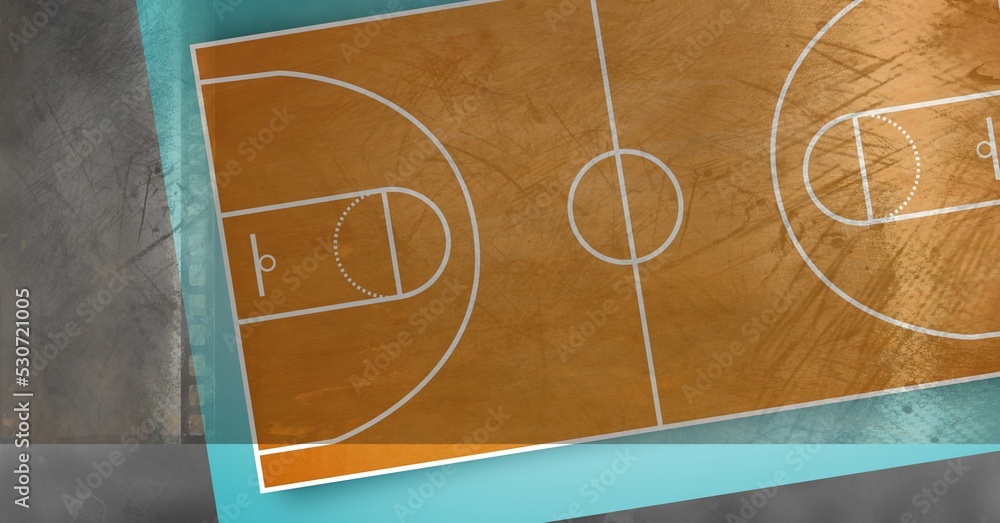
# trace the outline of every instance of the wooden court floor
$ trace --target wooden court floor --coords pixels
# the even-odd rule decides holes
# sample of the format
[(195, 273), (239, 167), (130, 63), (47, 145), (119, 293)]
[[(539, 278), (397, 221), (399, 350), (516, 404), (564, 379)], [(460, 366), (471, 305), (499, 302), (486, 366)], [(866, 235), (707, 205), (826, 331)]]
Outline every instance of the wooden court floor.
[(194, 46), (194, 56), (263, 485), (270, 489), (355, 477), (448, 460), (642, 431), (989, 376), (1000, 371), (1000, 268), (1000, 176), (993, 120), (1000, 129), (1000, 10), (994, 1), (712, 1), (504, 0), (451, 7)]

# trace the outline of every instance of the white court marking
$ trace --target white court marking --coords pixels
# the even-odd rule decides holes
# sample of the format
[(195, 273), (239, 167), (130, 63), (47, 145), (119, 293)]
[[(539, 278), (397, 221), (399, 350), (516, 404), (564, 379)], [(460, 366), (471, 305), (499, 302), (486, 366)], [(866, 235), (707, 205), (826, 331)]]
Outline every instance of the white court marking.
[(393, 269), (397, 295), (403, 295), (401, 277), (401, 273), (399, 265), (393, 226), (387, 192), (382, 192), (382, 200), (391, 259)]
[[(381, 294), (372, 292), (357, 282), (344, 267), (340, 252), (340, 236), (344, 223), (356, 206), (367, 198), (367, 196), (362, 196), (355, 199), (339, 217), (338, 222), (335, 228), (333, 243), (333, 250), (334, 260), (342, 276), (353, 288), (370, 297), (381, 298), (385, 296)], [(395, 258), (392, 262), (395, 263)]]
[[(827, 278), (810, 257), (801, 244), (788, 218), (781, 193), (777, 159), (777, 140), (782, 109), (789, 90), (793, 81), (804, 61), (821, 38), (840, 20), (864, 1), (854, 0), (825, 25), (807, 45), (794, 64), (780, 92), (773, 119), (770, 143), (770, 151), (772, 182), (779, 212), (784, 226), (797, 252), (811, 270), (826, 286), (843, 299), (860, 310), (889, 324), (926, 335), (959, 340), (975, 340), (1000, 338), (1000, 331), (977, 333), (957, 333), (922, 327), (890, 317), (867, 306), (855, 299)], [(964, 101), (1000, 95), (1000, 90), (989, 93), (981, 93), (974, 95), (901, 106), (880, 110), (862, 112), (843, 116), (827, 124), (814, 137), (807, 152), (804, 168), (808, 167), (808, 156), (821, 135), (838, 123), (856, 117), (895, 112), (916, 108), (931, 107), (960, 100)], [(859, 225), (871, 225), (864, 222), (858, 222)], [(920, 213), (914, 213), (905, 216), (912, 216)], [(810, 196), (814, 197), (809, 188)]]
[[(988, 140), (979, 143), (976, 150), (978, 156), (982, 159), (992, 159), (996, 179), (1000, 182), (1000, 151), (997, 144), (992, 117), (988, 117), (986, 120), (988, 136)], [(983, 151), (985, 146), (986, 152)]]
[(915, 178), (913, 184), (909, 193), (901, 205), (892, 211), (889, 216), (896, 216), (906, 208), (912, 200), (919, 188), (922, 170), (922, 166), (919, 149), (912, 137), (904, 128), (892, 119), (882, 115), (873, 115), (869, 117), (891, 125), (901, 133), (905, 138), (915, 158), (916, 165), (915, 170)]
[(843, 396), (825, 400), (819, 400), (772, 408), (768, 408), (689, 421), (673, 423), (594, 436), (492, 452), (472, 455), (392, 468), (308, 481), (287, 485), (262, 488), (262, 493), (276, 492), (298, 488), (328, 484), (395, 473), (461, 463), (562, 447), (572, 445), (593, 443), (613, 439), (645, 435), (670, 430), (739, 420), (753, 417), (770, 415), (797, 410), (821, 407), (854, 401), (870, 399), (975, 382), (990, 379), (1000, 378), (1000, 372), (985, 375), (947, 380), (920, 385), (899, 387), (880, 391)]
[[(675, 240), (681, 228), (685, 208), (683, 194), (678, 180), (672, 171), (659, 159), (645, 152), (631, 149), (620, 149), (601, 154), (590, 161), (579, 172), (571, 185), (567, 207), (571, 229), (578, 242), (593, 256), (609, 264), (628, 266), (649, 262), (664, 252)], [(671, 183), (678, 198), (678, 208), (674, 225), (667, 239), (656, 249), (652, 253), (639, 257), (633, 251), (630, 259), (622, 259), (609, 256), (599, 251), (590, 244), (582, 234), (576, 220), (574, 206), (576, 194), (582, 181), (590, 170), (596, 165), (613, 156), (633, 156), (642, 158), (655, 164), (667, 177)], [(619, 181), (620, 187), (625, 186)]]
[[(388, 187), (383, 188), (272, 205), (223, 213), (223, 219), (259, 214), (335, 201), (355, 199), (356, 202), (368, 197), (388, 193), (396, 193), (408, 195), (421, 201), (433, 211), (442, 225), (445, 236), (445, 250), (442, 260), (433, 276), (420, 287), (402, 294), (372, 297), (368, 299), (364, 299), (268, 315), (253, 315), (239, 319), (240, 324), (253, 324), (283, 319), (385, 303), (408, 299), (420, 294), (435, 284), (443, 273), (450, 259), (452, 244), (450, 228), (443, 212), (431, 199), (419, 192), (399, 187)], [(367, 289), (362, 289), (348, 274), (348, 282), (366, 294)], [(350, 213), (347, 211), (340, 217), (343, 218)], [(337, 264), (343, 263), (337, 258)], [(346, 274), (342, 266), (341, 273)]]
[(871, 200), (870, 190), (866, 163), (863, 144), (858, 119), (853, 117), (852, 121), (855, 135), (857, 152), (861, 173), (863, 190), (868, 221), (873, 220), (874, 216), (873, 208)]
[(247, 410), (251, 441), (254, 453), (258, 484), (262, 493), (266, 487), (261, 461), (259, 457), (259, 447), (250, 391), (249, 381), (247, 376), (245, 356), (236, 305), (234, 288), (225, 232), (217, 179), (206, 110), (196, 49), (193, 45), (190, 50), (193, 69), (194, 85), (199, 106), (202, 130), (202, 135), (208, 168), (208, 172), (213, 193), (216, 213), (216, 223), (226, 277), (230, 309), (233, 320), (234, 334), (241, 373), (244, 396), (247, 403)]
[[(469, 302), (462, 321), (449, 347), (428, 374), (406, 395), (384, 411), (363, 424), (335, 438), (309, 443), (311, 447), (338, 443), (360, 433), (383, 420), (407, 403), (435, 377), (454, 352), (468, 325), (478, 292), (481, 269), (480, 241), (477, 220), (470, 192), (452, 156), (433, 132), (406, 110), (382, 96), (354, 84), (318, 75), (291, 71), (274, 71), (201, 80), (199, 75), (195, 49), (192, 45), (192, 54), (197, 92), (202, 115), (202, 123), (218, 217), (218, 223), (225, 264), (243, 377), (259, 479), (263, 493), (265, 489), (260, 461), (260, 455), (298, 450), (306, 447), (298, 445), (262, 450), (259, 447), (249, 392), (249, 384), (240, 333), (241, 320), (237, 318), (234, 292), (230, 265), (225, 245), (225, 231), (222, 221), (228, 217), (241, 216), (365, 195), (375, 194), (381, 191), (365, 191), (329, 197), (325, 197), (223, 213), (221, 207), (207, 124), (202, 87), (208, 85), (282, 77), (302, 79), (337, 86), (362, 95), (378, 102), (399, 114), (420, 130), (435, 146), (443, 156), (454, 174), (463, 194), (468, 212), (473, 243), (474, 263)], [(441, 210), (423, 194), (408, 189), (393, 187), (380, 190), (403, 193), (422, 200), (438, 214)], [(299, 311), (291, 315), (299, 315), (324, 311)], [(438, 217), (449, 231), (442, 212)], [(399, 300), (399, 296), (383, 298), (378, 300)], [(288, 315), (271, 315), (268, 319), (277, 319)], [(407, 294), (423, 292), (425, 286)], [(446, 244), (450, 247), (450, 233)], [(443, 263), (447, 262), (449, 250)], [(363, 300), (371, 303), (377, 300)]]
[[(432, 466), (454, 464), (493, 457), (537, 451), (573, 444), (592, 442), (655, 432), (668, 429), (692, 426), (797, 410), (919, 390), (941, 387), (1000, 377), (999, 373), (956, 379), (920, 385), (852, 395), (753, 411), (600, 435), (550, 444), (528, 446), (509, 450), (391, 468), (334, 477), (303, 481), (279, 486), (266, 486), (260, 456), (274, 452), (259, 450), (241, 337), (236, 335), (236, 340), (250, 425), (259, 489), (262, 494), (378, 476), (395, 472), (424, 469)], [(257, 40), (285, 34), (295, 34), (333, 27), (339, 27), (454, 8), (493, 3), (501, 0), (477, 0), (436, 7), (347, 20), (331, 23), (191, 45), (196, 92), (200, 108), (204, 142), (216, 207), (219, 232), (223, 231), (220, 204), (212, 154), (196, 53), (197, 49), (223, 44)], [(826, 280), (801, 248), (784, 212), (777, 180), (775, 143), (780, 109), (795, 71), (808, 52), (828, 29), (862, 0), (856, 0), (820, 32), (800, 58), (786, 82), (778, 103), (772, 128), (771, 155), (773, 183), (783, 221), (800, 255), (821, 280)], [(466, 184), (458, 172), (461, 187), (469, 204), (475, 250), (475, 278), (473, 282), (470, 310), (478, 289), (480, 264), (478, 227)], [(228, 280), (231, 311), (236, 310), (224, 233), (221, 238), (223, 260)], [(321, 446), (325, 444), (306, 444), (298, 447), (303, 449)], [(851, 300), (835, 287), (834, 291), (846, 299)], [(234, 329), (239, 333), (234, 311)], [(432, 139), (439, 148), (444, 148), (437, 140)], [(454, 167), (454, 161), (447, 155), (450, 164)], [(892, 319), (880, 318), (892, 323)], [(425, 133), (430, 131), (421, 126)]]
[[(637, 299), (657, 426), (663, 426), (663, 421), (644, 299), (639, 265), (661, 254), (674, 240), (680, 228), (683, 216), (683, 196), (677, 179), (664, 163), (650, 154), (635, 150), (622, 150), (620, 146), (600, 21), (597, 0), (591, 0), (593, 20), (612, 139), (613, 150), (592, 160), (578, 174), (571, 187), (568, 205), (571, 227), (575, 236), (586, 249), (598, 258), (611, 264), (632, 266)], [(631, 259), (626, 262), (605, 256), (594, 249), (581, 235), (576, 225), (573, 213), (573, 197), (582, 177), (598, 162), (612, 156), (615, 160), (619, 187), (630, 254)], [(678, 217), (671, 235), (663, 245), (651, 254), (642, 258), (638, 258), (622, 162), (621, 155), (632, 155), (641, 157), (653, 162), (665, 172), (670, 179), (678, 196)]]
[[(597, 4), (596, 0), (591, 0), (592, 13), (608, 113), (612, 136), (613, 152), (615, 159), (630, 252), (632, 259), (636, 258), (635, 240), (633, 235), (620, 151), (619, 142), (604, 48)], [(657, 425), (662, 425), (663, 423), (649, 332), (645, 309), (640, 273), (637, 264), (633, 264), (633, 276), (635, 285), (642, 332)]]
[[(250, 239), (252, 252), (252, 256), (254, 260), (256, 278), (259, 297), (265, 297), (265, 292), (262, 273), (270, 273), (276, 268), (277, 264), (274, 256), (270, 255), (259, 256), (256, 234), (251, 234)], [(265, 268), (262, 263), (265, 259), (270, 261), (270, 267)]]
[(194, 44), (189, 47), (194, 51), (198, 49), (270, 38), (320, 30), (372, 22), (380, 22), (393, 19), (464, 8), (500, 2), (504, 0), (468, 0), (449, 4), (399, 11), (363, 17), (301, 27), (230, 38)]
[[(903, 105), (846, 114), (832, 120), (823, 126), (812, 138), (807, 148), (803, 161), (803, 178), (808, 195), (815, 205), (826, 215), (832, 219), (847, 225), (865, 227), (913, 219), (917, 219), (983, 208), (1000, 206), (1000, 199), (908, 213), (891, 215), (885, 217), (863, 220), (855, 220), (841, 216), (827, 208), (817, 196), (811, 184), (809, 166), (813, 152), (820, 139), (833, 127), (849, 120), (871, 117), (877, 117), (900, 112), (986, 99), (1000, 96), (1000, 90), (997, 90)], [(812, 46), (808, 46), (803, 57), (811, 51)], [(798, 72), (796, 67), (792, 72)]]

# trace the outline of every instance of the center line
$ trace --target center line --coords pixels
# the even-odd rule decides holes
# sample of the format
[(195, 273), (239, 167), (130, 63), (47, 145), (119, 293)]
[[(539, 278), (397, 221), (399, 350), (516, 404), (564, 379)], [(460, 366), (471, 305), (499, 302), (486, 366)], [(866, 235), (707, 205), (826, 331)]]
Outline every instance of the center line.
[(657, 423), (659, 427), (663, 425), (661, 410), (648, 326), (646, 315), (639, 268), (637, 252), (633, 231), (623, 169), (615, 116), (606, 61), (602, 34), (596, 0), (591, 0), (595, 31), (599, 57), (602, 73), (616, 165), (627, 235), (631, 257), (641, 325)]

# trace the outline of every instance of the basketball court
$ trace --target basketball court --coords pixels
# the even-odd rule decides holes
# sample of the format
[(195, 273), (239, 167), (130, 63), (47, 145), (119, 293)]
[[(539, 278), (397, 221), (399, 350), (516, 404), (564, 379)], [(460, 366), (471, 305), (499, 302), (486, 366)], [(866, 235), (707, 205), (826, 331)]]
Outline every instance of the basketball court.
[(192, 52), (261, 483), (269, 491), (644, 432), (995, 376), (1000, 372), (1000, 268), (1000, 169), (996, 137), (1000, 123), (1000, 8), (991, 0), (952, 5), (944, 1), (766, 2), (503, 0), (469, 2), (192, 46)]

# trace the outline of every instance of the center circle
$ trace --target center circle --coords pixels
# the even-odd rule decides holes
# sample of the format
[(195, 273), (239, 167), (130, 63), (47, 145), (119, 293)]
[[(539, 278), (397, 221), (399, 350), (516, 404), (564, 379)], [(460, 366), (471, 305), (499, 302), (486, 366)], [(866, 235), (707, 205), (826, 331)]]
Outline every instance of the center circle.
[[(618, 265), (636, 265), (648, 262), (661, 254), (672, 244), (680, 230), (684, 212), (684, 202), (682, 190), (674, 173), (659, 159), (645, 152), (632, 149), (619, 149), (606, 152), (596, 157), (586, 164), (576, 176), (570, 188), (567, 209), (570, 225), (574, 235), (581, 245), (591, 254), (597, 258), (608, 263)], [(632, 223), (628, 201), (628, 193), (620, 159), (624, 156), (638, 157), (654, 164), (669, 180), (676, 196), (677, 212), (673, 227), (668, 237), (653, 251), (642, 256), (635, 253), (635, 239), (632, 235)], [(610, 256), (597, 250), (582, 234), (574, 210), (574, 203), (581, 183), (598, 163), (612, 158), (617, 163), (619, 195), (622, 202), (631, 254), (628, 258)]]

